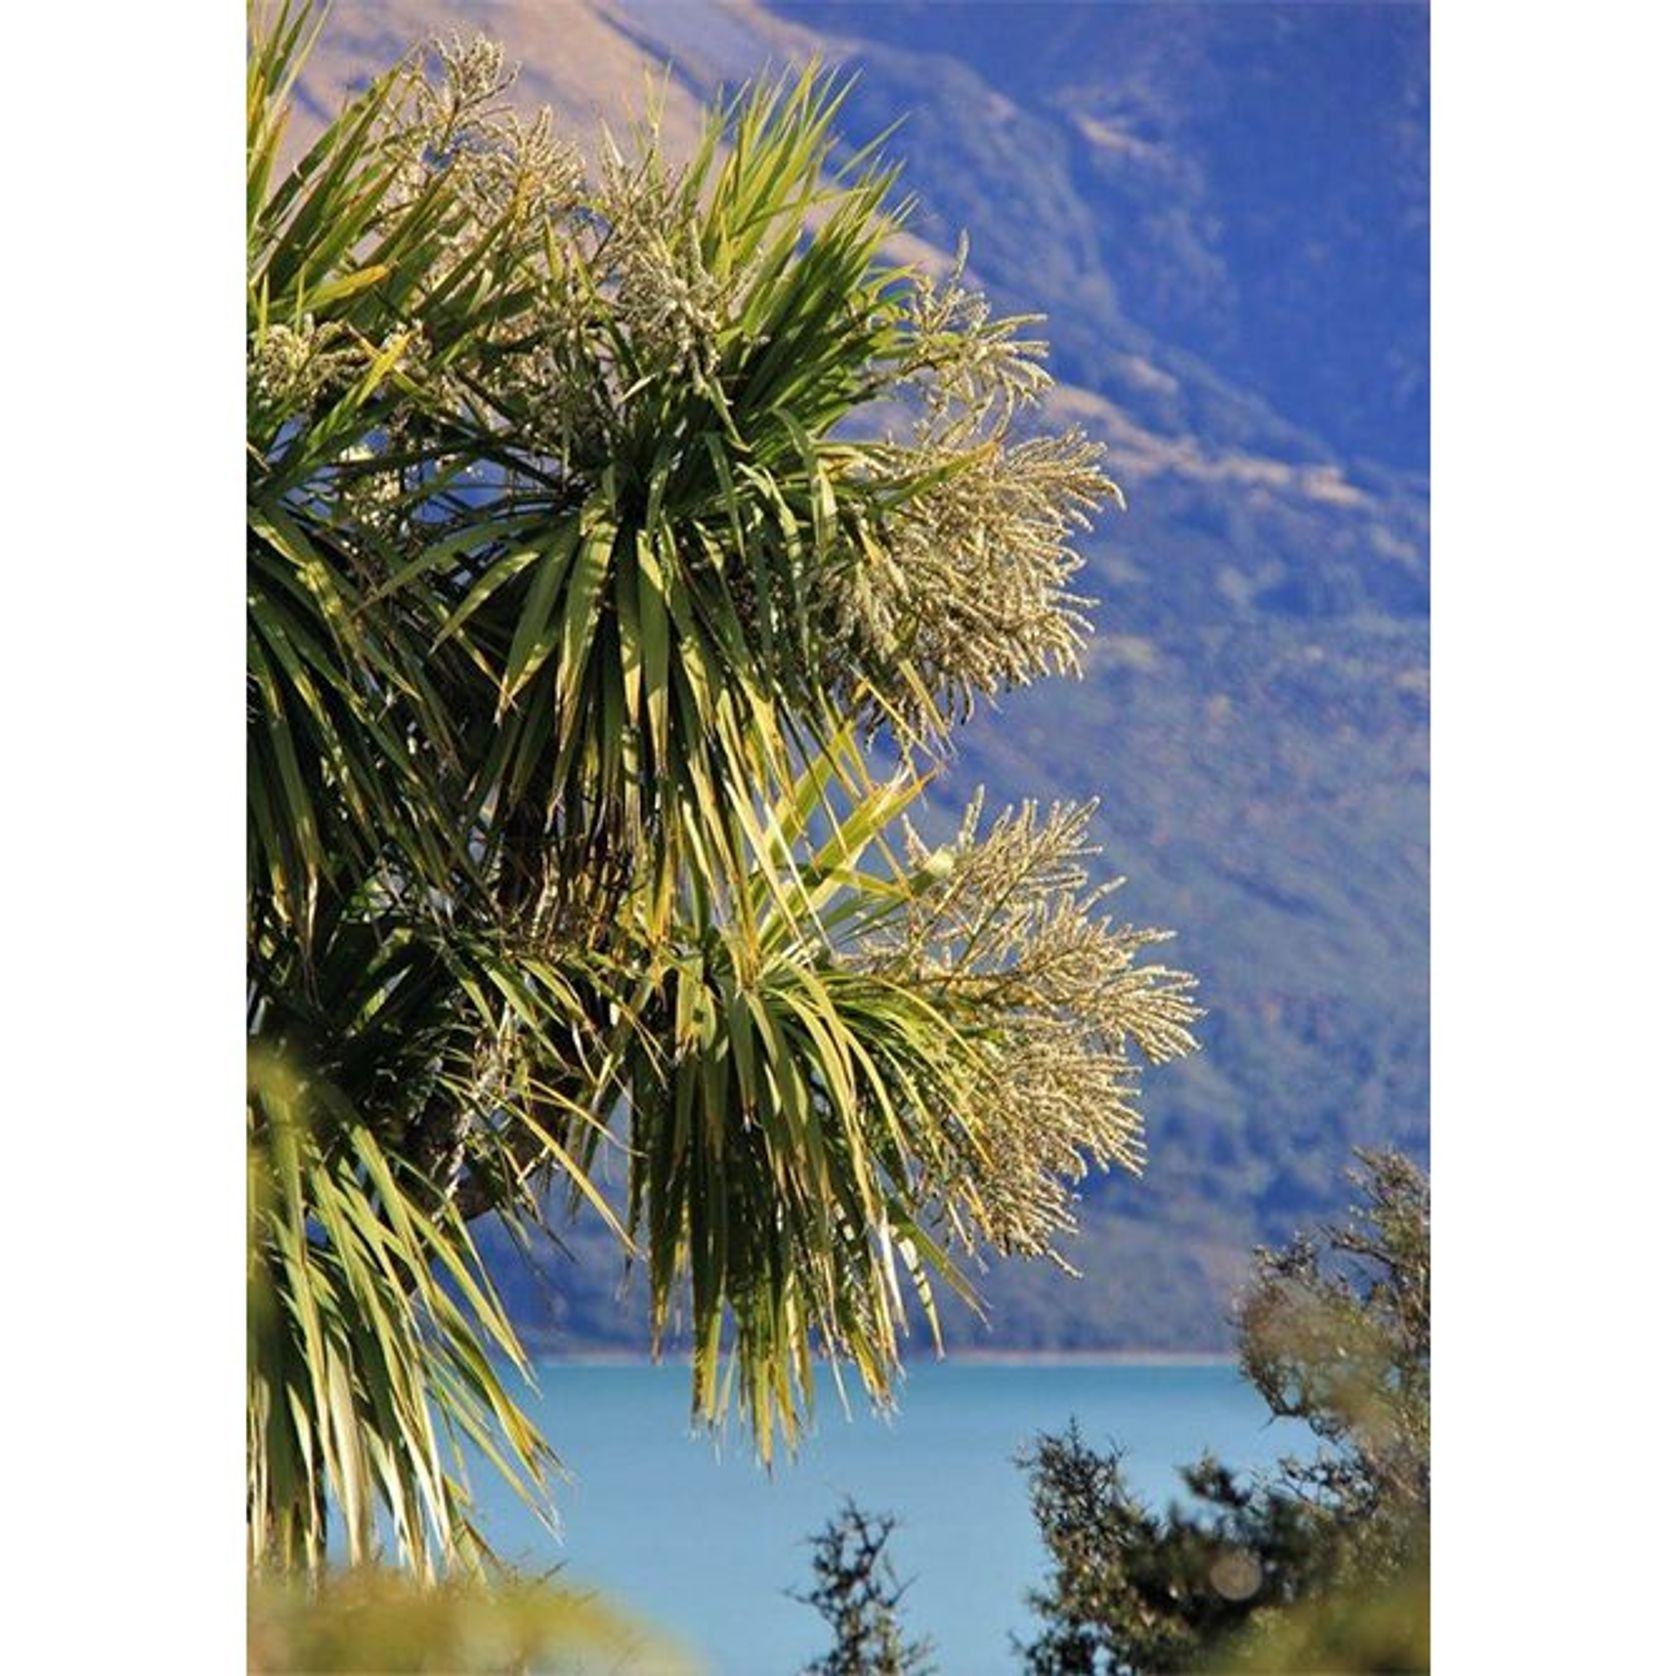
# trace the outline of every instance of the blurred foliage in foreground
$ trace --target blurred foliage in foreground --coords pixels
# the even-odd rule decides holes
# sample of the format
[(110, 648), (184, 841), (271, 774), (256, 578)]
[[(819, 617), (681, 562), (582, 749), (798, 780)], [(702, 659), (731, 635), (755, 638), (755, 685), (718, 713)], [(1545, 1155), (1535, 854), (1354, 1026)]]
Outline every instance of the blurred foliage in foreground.
[(470, 1578), (424, 1588), (403, 1574), (372, 1567), (338, 1573), (315, 1587), (271, 1577), (252, 1585), (249, 1619), (249, 1669), (253, 1676), (288, 1676), (292, 1672), (429, 1673), (451, 1676), (589, 1676), (609, 1671), (618, 1676), (690, 1676), (699, 1667), (592, 1597), (529, 1581), (491, 1585)]
[(1051, 1576), (1028, 1598), (1044, 1626), (1021, 1653), (1034, 1676), (1221, 1670), (1373, 1672), (1429, 1669), (1429, 1185), (1422, 1171), (1399, 1154), (1364, 1154), (1360, 1201), (1343, 1224), (1256, 1256), (1256, 1273), (1238, 1312), (1241, 1369), (1277, 1416), (1304, 1420), (1321, 1441), (1314, 1459), (1284, 1458), (1274, 1476), (1250, 1484), (1210, 1457), (1182, 1472), (1194, 1506), (1151, 1512), (1127, 1486), (1119, 1452), (1098, 1453), (1076, 1431), (1040, 1438), (1026, 1456), (1034, 1514), (1051, 1558)]

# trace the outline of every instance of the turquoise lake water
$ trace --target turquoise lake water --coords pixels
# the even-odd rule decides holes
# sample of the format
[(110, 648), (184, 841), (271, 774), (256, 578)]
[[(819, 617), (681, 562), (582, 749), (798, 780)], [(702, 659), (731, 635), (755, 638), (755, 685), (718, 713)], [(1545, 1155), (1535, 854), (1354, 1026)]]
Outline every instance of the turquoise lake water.
[(894, 1512), (900, 1522), (889, 1549), (908, 1588), (903, 1612), (910, 1635), (931, 1637), (944, 1676), (996, 1676), (1017, 1670), (1008, 1634), (1028, 1635), (1032, 1621), (1022, 1596), (1045, 1570), (1016, 1453), (1041, 1431), (1062, 1431), (1074, 1416), (1090, 1443), (1123, 1447), (1134, 1488), (1161, 1505), (1181, 1491), (1174, 1469), (1208, 1450), (1239, 1466), (1259, 1467), (1308, 1446), (1303, 1427), (1270, 1423), (1268, 1411), (1231, 1366), (950, 1362), (912, 1365), (895, 1415), (883, 1421), (860, 1405), (847, 1421), (829, 1384), (822, 1387), (816, 1430), (797, 1457), (764, 1474), (737, 1430), (722, 1443), (689, 1432), (683, 1367), (544, 1363), (533, 1411), (573, 1477), (557, 1489), (564, 1538), (556, 1546), (505, 1489), (474, 1473), (490, 1536), (502, 1553), (539, 1572), (562, 1563), (569, 1584), (599, 1589), (680, 1644), (717, 1676), (791, 1676), (825, 1648), (825, 1626), (812, 1609), (788, 1597), (810, 1579), (807, 1540), (850, 1494), (865, 1510)]

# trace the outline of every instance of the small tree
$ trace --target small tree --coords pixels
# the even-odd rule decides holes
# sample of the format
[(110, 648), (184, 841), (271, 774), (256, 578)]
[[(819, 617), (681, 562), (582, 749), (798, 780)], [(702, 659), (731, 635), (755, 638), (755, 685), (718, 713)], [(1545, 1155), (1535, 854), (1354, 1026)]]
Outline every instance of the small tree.
[(818, 1610), (831, 1629), (832, 1647), (822, 1658), (804, 1667), (803, 1676), (920, 1676), (933, 1670), (929, 1640), (907, 1641), (900, 1619), (900, 1605), (906, 1586), (899, 1583), (886, 1547), (897, 1523), (892, 1516), (867, 1514), (849, 1497), (839, 1512), (813, 1540), (815, 1584), (809, 1592), (794, 1597)]
[(1429, 1508), (1429, 1191), (1424, 1173), (1399, 1154), (1362, 1155), (1365, 1171), (1354, 1178), (1364, 1197), (1345, 1224), (1256, 1255), (1256, 1274), (1238, 1310), (1241, 1368), (1277, 1415), (1305, 1421), (1323, 1443), (1312, 1460), (1285, 1458), (1270, 1481), (1251, 1483), (1209, 1456), (1181, 1474), (1194, 1506), (1154, 1513), (1129, 1490), (1118, 1454), (1088, 1447), (1074, 1424), (1063, 1437), (1043, 1436), (1025, 1456), (1034, 1514), (1052, 1562), (1048, 1582), (1027, 1597), (1044, 1628), (1020, 1652), (1036, 1676), (1132, 1676), (1239, 1664), (1263, 1670), (1323, 1668), (1312, 1661), (1330, 1641), (1333, 1670), (1413, 1669), (1426, 1663), (1425, 1577)]
[(1394, 1576), (1415, 1564), (1424, 1549), (1430, 1494), (1430, 1249), (1429, 1186), (1424, 1172), (1399, 1153), (1360, 1154), (1365, 1167), (1353, 1177), (1362, 1197), (1343, 1224), (1326, 1228), (1318, 1239), (1300, 1235), (1279, 1252), (1258, 1252), (1256, 1279), (1241, 1301), (1238, 1318), (1241, 1369), (1276, 1415), (1305, 1422), (1324, 1444), (1313, 1460), (1282, 1462), (1282, 1481), (1297, 1498), (1329, 1515), (1347, 1562), (1365, 1575)]

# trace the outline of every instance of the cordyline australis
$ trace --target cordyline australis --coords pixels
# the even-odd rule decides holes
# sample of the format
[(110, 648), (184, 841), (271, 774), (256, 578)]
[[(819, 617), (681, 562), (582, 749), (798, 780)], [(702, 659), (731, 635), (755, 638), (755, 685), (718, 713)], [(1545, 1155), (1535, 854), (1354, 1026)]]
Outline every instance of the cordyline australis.
[[(555, 1182), (647, 1264), (654, 1338), (691, 1332), (694, 1410), (711, 1422), (740, 1407), (765, 1458), (803, 1422), (819, 1357), (854, 1366), (872, 1399), (889, 1400), (910, 1293), (936, 1326), (930, 1276), (973, 1299), (957, 1261), (984, 1246), (1041, 1255), (1072, 1222), (1070, 1186), (1089, 1166), (1140, 1167), (1137, 1066), (1191, 1050), (1191, 979), (1139, 959), (1160, 933), (1107, 923), (1086, 880), (1088, 808), (1009, 811), (930, 849), (904, 821), (976, 700), (1075, 664), (1086, 633), (1071, 541), (1114, 490), (1086, 438), (1029, 428), (1047, 377), (1023, 319), (996, 320), (964, 281), (889, 264), (895, 175), (867, 150), (838, 166), (832, 132), (843, 89), (813, 68), (716, 109), (691, 159), (667, 160), (653, 120), (590, 167), (547, 118), (517, 115), (501, 50), (479, 39), (416, 52), (354, 97), (288, 173), (277, 169), (290, 94), (319, 19), (289, 5), (256, 23), (250, 63), (249, 768), (252, 1228), (252, 1545), (258, 1560), (319, 1564), (329, 1505), (368, 1552), (382, 1518), (403, 1561), (425, 1570), (478, 1552), (458, 1442), (469, 1438), (536, 1501), (548, 1455), (485, 1352), (523, 1361), (468, 1232), (490, 1210), (522, 1227)], [(597, 1185), (605, 1156), (620, 1153), (628, 1191), (614, 1202)]]

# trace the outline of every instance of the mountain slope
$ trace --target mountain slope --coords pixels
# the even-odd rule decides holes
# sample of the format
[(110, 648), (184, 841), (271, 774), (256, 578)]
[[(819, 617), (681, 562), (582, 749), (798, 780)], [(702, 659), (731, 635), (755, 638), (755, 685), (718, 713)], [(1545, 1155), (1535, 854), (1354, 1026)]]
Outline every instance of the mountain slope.
[[(438, 0), (340, 0), (307, 89), (318, 110), (408, 42), (455, 27), (485, 26), (525, 63), (522, 93), (581, 130), (639, 107), (645, 72), (667, 66), (665, 133), (679, 146), (706, 98), (752, 72), (815, 51), (861, 72), (843, 121), (856, 144), (894, 121), (921, 253), (941, 260), (967, 230), (973, 275), (1005, 310), (1046, 311), (1060, 386), (1051, 414), (1104, 438), (1131, 511), (1105, 520), (1086, 546), (1097, 633), (1083, 683), (1046, 682), (973, 721), (938, 800), (950, 811), (982, 780), (994, 801), (1098, 795), (1109, 860), (1133, 879), (1116, 901), (1124, 916), (1179, 929), (1173, 960), (1201, 973), (1208, 1008), (1203, 1054), (1150, 1080), (1151, 1166), (1145, 1178), (1090, 1181), (1075, 1282), (1053, 1270), (1001, 1264), (985, 1280), (991, 1328), (951, 1315), (952, 1338), (1016, 1347), (1190, 1348), (1224, 1343), (1227, 1302), (1249, 1249), (1330, 1208), (1355, 1145), (1427, 1146), (1426, 13), (1407, 6), (777, 5), (742, 0), (448, 5)], [(522, 1320), (567, 1345), (638, 1341), (639, 1322), (613, 1298), (617, 1270), (593, 1234), (577, 1231), (579, 1261), (526, 1274), (506, 1250), (501, 1266)]]

